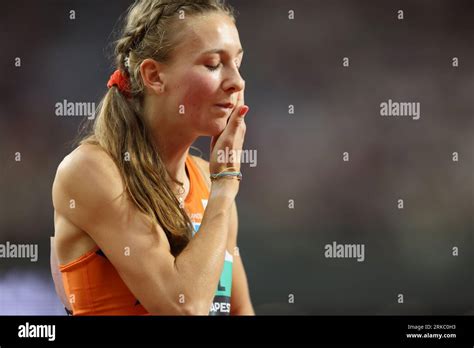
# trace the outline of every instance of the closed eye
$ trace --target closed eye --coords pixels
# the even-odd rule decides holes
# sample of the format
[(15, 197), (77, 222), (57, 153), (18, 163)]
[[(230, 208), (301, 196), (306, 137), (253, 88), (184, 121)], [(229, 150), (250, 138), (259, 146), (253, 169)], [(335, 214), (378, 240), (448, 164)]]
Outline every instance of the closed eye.
[[(205, 65), (206, 68), (210, 71), (215, 71), (220, 67), (221, 63), (218, 64), (214, 66), (212, 65)], [(241, 73), (241, 66), (240, 64), (236, 64), (237, 70), (238, 68), (239, 73)]]
[(217, 70), (219, 68), (220, 64), (219, 62), (219, 64), (214, 66), (212, 65), (205, 65), (208, 70), (213, 71)]

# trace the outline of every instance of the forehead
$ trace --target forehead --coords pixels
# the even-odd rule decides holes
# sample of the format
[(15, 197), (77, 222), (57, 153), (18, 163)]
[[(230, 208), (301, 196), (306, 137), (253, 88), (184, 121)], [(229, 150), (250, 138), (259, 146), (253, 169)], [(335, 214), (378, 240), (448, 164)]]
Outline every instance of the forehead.
[(230, 55), (237, 55), (241, 47), (238, 31), (232, 19), (225, 14), (219, 13), (210, 13), (189, 18), (187, 24), (183, 30), (177, 50), (184, 55), (192, 56), (196, 56), (210, 50), (217, 49), (227, 50)]

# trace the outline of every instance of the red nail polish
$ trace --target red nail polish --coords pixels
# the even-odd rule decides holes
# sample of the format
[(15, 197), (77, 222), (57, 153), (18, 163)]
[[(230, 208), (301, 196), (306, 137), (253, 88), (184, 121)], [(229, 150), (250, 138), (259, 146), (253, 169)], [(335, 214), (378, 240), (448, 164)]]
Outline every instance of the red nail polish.
[(249, 109), (249, 107), (245, 105), (240, 109), (239, 114), (240, 116), (244, 117), (248, 111)]

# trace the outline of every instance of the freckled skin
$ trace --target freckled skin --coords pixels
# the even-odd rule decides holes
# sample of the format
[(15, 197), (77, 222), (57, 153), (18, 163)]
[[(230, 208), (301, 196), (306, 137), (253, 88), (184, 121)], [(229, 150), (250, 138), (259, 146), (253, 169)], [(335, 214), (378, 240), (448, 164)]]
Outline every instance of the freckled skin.
[[(241, 46), (238, 32), (232, 20), (225, 15), (216, 13), (188, 19), (190, 22), (180, 43), (174, 52), (172, 62), (167, 68), (164, 81), (166, 94), (165, 105), (161, 105), (171, 117), (179, 117), (183, 127), (192, 128), (195, 133), (204, 136), (211, 136), (218, 135), (225, 127), (232, 110), (224, 112), (214, 104), (225, 102), (236, 103), (238, 93), (243, 89), (244, 82), (238, 71), (237, 62), (239, 66), (242, 58), (236, 53)], [(216, 53), (203, 55), (207, 50), (222, 49), (230, 53), (227, 57)], [(206, 65), (214, 66), (221, 65), (216, 71), (209, 70)], [(184, 105), (185, 115), (179, 114), (179, 105)]]

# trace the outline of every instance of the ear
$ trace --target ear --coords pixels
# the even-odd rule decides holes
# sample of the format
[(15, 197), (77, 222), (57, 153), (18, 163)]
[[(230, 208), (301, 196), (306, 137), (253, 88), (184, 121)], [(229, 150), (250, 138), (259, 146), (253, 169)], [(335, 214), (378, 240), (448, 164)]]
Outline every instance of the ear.
[(152, 59), (148, 58), (141, 63), (140, 67), (140, 71), (143, 82), (146, 87), (153, 93), (157, 94), (161, 94), (164, 90), (164, 84), (162, 79), (163, 75), (163, 71), (164, 65)]

